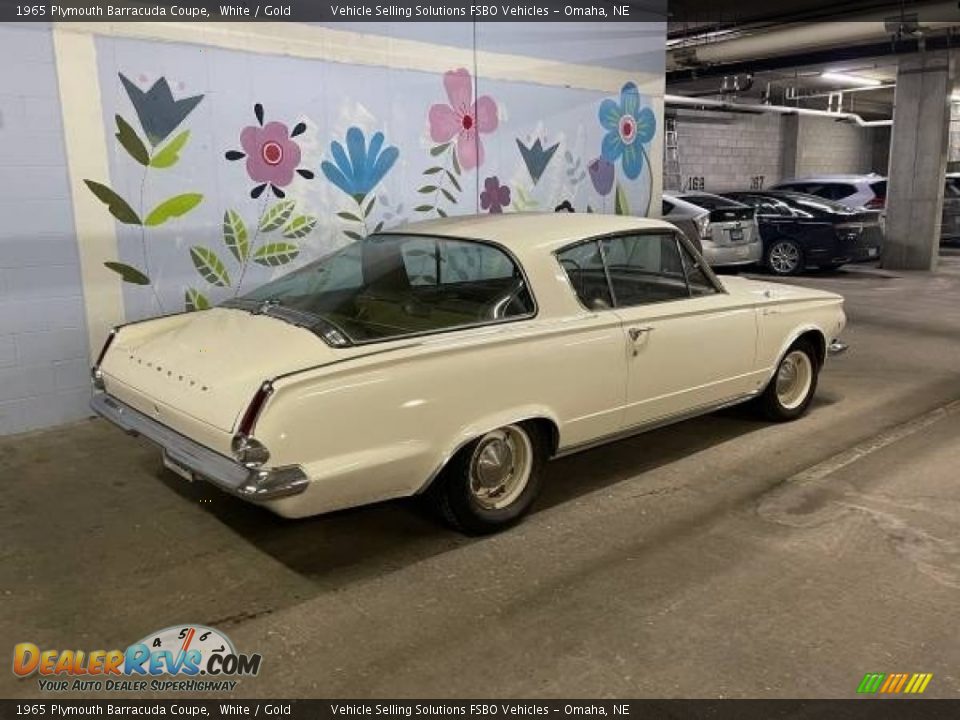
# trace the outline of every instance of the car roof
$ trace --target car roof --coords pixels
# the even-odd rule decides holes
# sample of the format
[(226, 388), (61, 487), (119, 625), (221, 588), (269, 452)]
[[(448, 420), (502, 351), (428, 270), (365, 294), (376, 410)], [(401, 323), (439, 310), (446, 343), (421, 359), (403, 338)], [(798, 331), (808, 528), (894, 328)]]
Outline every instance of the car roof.
[(626, 231), (664, 229), (673, 231), (676, 227), (666, 221), (632, 216), (561, 212), (555, 213), (518, 212), (514, 213), (457, 216), (405, 224), (384, 232), (398, 234), (414, 234), (489, 241), (502, 245), (519, 256), (527, 255), (532, 249), (550, 252), (585, 238)]
[(779, 181), (776, 185), (805, 182), (824, 182), (847, 181), (867, 181), (872, 182), (887, 179), (879, 174), (869, 173), (871, 174), (828, 174), (802, 177), (786, 179)]
[(697, 198), (712, 198), (716, 200), (722, 201), (732, 206), (740, 204), (730, 198), (720, 194), (703, 191), (688, 191), (675, 194), (673, 197), (703, 210), (709, 210), (713, 208), (706, 207), (697, 202)]
[(709, 213), (709, 211), (685, 199), (678, 195), (671, 193), (664, 192), (661, 197), (675, 206), (674, 210), (679, 210), (685, 212), (691, 216), (699, 216)]

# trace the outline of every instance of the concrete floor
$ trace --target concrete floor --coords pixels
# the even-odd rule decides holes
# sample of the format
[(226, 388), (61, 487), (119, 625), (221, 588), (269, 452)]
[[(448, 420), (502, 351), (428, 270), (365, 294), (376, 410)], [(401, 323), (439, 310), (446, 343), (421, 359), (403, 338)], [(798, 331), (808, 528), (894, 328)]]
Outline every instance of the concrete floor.
[[(798, 282), (839, 292), (847, 296), (849, 353), (828, 363), (812, 413), (796, 423), (772, 426), (737, 408), (552, 463), (538, 510), (520, 527), (495, 537), (474, 541), (442, 529), (413, 502), (398, 502), (297, 522), (286, 521), (162, 470), (155, 449), (97, 421), (1, 440), (0, 634), (6, 647), (28, 640), (49, 648), (122, 648), (152, 630), (189, 621), (224, 629), (241, 651), (263, 653), (263, 671), (240, 685), (240, 696), (441, 697), (851, 697), (865, 672), (934, 672), (927, 696), (955, 697), (960, 690), (957, 620), (960, 598), (960, 255), (953, 251), (935, 276), (860, 269), (804, 277)], [(38, 696), (36, 680), (18, 682), (0, 672), (0, 696)]]

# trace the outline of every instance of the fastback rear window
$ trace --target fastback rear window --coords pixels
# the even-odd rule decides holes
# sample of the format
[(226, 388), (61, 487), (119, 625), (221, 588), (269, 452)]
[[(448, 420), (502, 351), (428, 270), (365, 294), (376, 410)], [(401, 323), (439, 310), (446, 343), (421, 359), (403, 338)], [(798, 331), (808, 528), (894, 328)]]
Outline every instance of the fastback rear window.
[(354, 344), (492, 323), (531, 315), (535, 309), (533, 298), (520, 269), (511, 257), (499, 247), (484, 242), (453, 238), (385, 233), (369, 236), (256, 289), (240, 299), (252, 304), (268, 303), (317, 318), (335, 327)]

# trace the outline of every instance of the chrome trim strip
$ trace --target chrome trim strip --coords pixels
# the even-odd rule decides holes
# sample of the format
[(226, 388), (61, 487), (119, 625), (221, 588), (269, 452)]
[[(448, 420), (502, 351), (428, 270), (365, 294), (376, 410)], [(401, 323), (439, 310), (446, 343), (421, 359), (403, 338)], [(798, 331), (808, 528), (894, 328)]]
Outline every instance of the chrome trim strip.
[(665, 416), (629, 427), (587, 442), (559, 449), (552, 459), (560, 458), (662, 427), (703, 415), (748, 401), (761, 393), (752, 392), (733, 397), (716, 403), (705, 404), (677, 414)]
[(287, 466), (263, 470), (246, 467), (186, 437), (105, 393), (95, 393), (90, 402), (90, 407), (94, 412), (132, 435), (141, 435), (162, 448), (168, 458), (186, 470), (231, 494), (252, 502), (265, 501), (302, 493), (310, 482), (300, 466)]

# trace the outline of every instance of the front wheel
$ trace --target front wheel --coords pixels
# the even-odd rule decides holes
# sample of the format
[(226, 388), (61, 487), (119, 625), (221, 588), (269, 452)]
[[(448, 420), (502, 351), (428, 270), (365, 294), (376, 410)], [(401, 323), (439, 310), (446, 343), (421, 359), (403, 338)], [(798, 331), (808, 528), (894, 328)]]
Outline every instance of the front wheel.
[(536, 426), (530, 423), (516, 423), (488, 432), (465, 447), (448, 463), (430, 491), (437, 508), (446, 521), (454, 527), (469, 534), (488, 534), (509, 527), (528, 512), (539, 492), (542, 467), (547, 455), (546, 442)]
[(782, 358), (770, 382), (758, 400), (760, 408), (768, 418), (777, 421), (788, 421), (796, 419), (806, 412), (813, 398), (817, 385), (819, 369), (818, 357), (811, 343), (801, 340), (794, 344)]
[(785, 276), (796, 275), (803, 269), (804, 263), (803, 254), (799, 244), (793, 240), (785, 238), (781, 238), (772, 242), (767, 252), (766, 259), (766, 264), (769, 270), (776, 275)]

